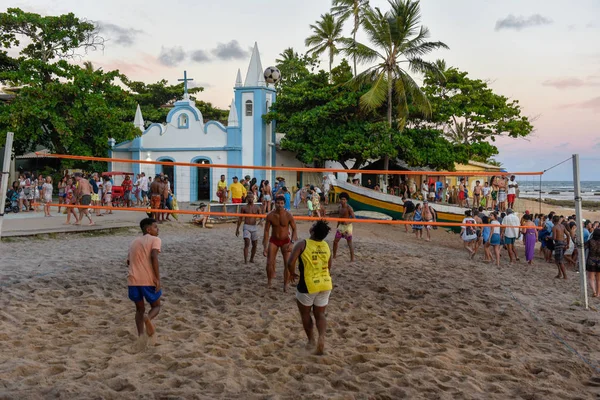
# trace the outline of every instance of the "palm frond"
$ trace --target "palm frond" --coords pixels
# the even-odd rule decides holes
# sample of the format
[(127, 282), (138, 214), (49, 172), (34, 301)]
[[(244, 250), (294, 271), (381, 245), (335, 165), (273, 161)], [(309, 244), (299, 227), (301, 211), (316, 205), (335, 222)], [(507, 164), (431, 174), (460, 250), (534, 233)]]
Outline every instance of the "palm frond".
[(375, 78), (373, 83), (371, 89), (361, 96), (360, 101), (360, 106), (368, 110), (373, 110), (379, 107), (387, 100), (388, 94), (388, 82), (386, 78), (386, 75), (383, 71), (377, 74), (377, 70), (373, 70), (368, 74), (363, 73), (359, 75), (364, 75), (367, 77)]
[[(404, 92), (404, 98), (407, 99), (410, 95), (411, 104), (414, 106), (428, 118), (431, 114), (431, 105), (425, 94), (410, 75), (401, 69), (397, 69), (398, 80), (396, 81), (397, 85), (396, 87), (397, 93), (400, 87)], [(401, 87), (397, 86), (401, 82)]]

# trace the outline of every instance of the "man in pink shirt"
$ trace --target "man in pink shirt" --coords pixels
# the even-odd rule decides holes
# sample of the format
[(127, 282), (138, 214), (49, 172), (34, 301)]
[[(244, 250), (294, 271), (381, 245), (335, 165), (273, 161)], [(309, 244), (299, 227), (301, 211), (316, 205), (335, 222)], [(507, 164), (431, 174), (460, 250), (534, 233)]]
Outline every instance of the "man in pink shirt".
[[(143, 236), (137, 238), (130, 244), (127, 262), (129, 267), (128, 280), (128, 285), (129, 299), (135, 302), (136, 308), (136, 314), (135, 319), (138, 332), (138, 336), (143, 336), (145, 325), (147, 334), (150, 337), (154, 335), (155, 329), (151, 321), (157, 316), (160, 310), (160, 298), (162, 294), (160, 282), (158, 255), (161, 250), (161, 239), (157, 237), (159, 232), (156, 220), (152, 218), (145, 218), (140, 223)], [(145, 314), (145, 306), (144, 299), (152, 306), (147, 316)]]

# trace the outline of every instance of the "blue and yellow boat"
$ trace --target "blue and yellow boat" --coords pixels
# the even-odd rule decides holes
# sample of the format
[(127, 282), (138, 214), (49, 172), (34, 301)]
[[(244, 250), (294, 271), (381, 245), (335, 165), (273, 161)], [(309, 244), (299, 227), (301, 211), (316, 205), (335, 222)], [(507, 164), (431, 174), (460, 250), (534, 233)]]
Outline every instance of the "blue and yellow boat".
[[(338, 195), (343, 192), (348, 193), (350, 198), (349, 203), (355, 211), (371, 211), (385, 214), (391, 217), (395, 220), (403, 220), (404, 207), (402, 198), (398, 196), (387, 194), (364, 187), (355, 185), (330, 177), (334, 191)], [(436, 212), (438, 222), (444, 222), (461, 223), (465, 215), (465, 208), (439, 203), (432, 203), (431, 205)], [(460, 232), (460, 227), (449, 227), (448, 229), (456, 232)], [(420, 201), (413, 201), (417, 203)]]

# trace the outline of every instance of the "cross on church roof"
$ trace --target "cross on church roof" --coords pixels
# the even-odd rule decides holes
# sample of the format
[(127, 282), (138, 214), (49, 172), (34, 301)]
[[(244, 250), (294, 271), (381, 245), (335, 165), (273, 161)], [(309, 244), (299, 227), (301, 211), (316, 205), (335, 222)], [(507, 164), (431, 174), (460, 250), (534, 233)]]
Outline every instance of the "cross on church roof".
[(184, 75), (183, 79), (178, 79), (178, 81), (183, 81), (184, 83), (184, 94), (187, 95), (188, 93), (187, 81), (191, 81), (194, 79), (192, 78), (187, 78), (187, 71), (184, 71)]

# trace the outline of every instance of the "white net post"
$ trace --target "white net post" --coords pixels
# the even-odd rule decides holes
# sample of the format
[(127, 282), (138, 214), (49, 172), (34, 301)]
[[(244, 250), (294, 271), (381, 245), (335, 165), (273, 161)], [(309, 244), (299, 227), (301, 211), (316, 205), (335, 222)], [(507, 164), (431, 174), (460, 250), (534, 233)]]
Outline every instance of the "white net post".
[(583, 298), (582, 299), (585, 309), (588, 309), (588, 304), (586, 270), (583, 237), (583, 230), (584, 228), (582, 214), (582, 203), (580, 181), (579, 156), (578, 154), (573, 154), (573, 161), (574, 192), (575, 208), (577, 223), (577, 239), (575, 243), (578, 253), (580, 280), (581, 293)]

